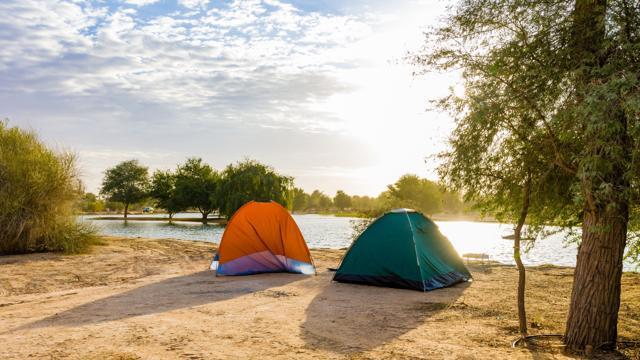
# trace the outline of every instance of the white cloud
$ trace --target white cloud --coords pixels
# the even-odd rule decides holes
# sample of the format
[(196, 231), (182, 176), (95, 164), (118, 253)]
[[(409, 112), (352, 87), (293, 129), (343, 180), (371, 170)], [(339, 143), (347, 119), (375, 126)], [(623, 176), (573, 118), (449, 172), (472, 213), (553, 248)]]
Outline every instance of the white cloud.
[(203, 8), (207, 6), (209, 2), (209, 0), (178, 0), (178, 3), (183, 6), (190, 9), (199, 8)]
[[(301, 13), (291, 6), (273, 1), (269, 2), (270, 10), (262, 1), (236, 1), (196, 18), (162, 16), (143, 21), (128, 9), (121, 9), (106, 13), (74, 5), (73, 12), (34, 7), (27, 9), (56, 30), (43, 31), (26, 27), (15, 30), (26, 38), (21, 43), (7, 39), (4, 64), (13, 63), (14, 70), (55, 66), (55, 72), (31, 72), (32, 76), (42, 75), (57, 90), (72, 95), (86, 95), (118, 91), (150, 102), (171, 103), (181, 107), (215, 107), (220, 104), (233, 111), (231, 102), (242, 102), (242, 112), (246, 113), (245, 101), (258, 101), (261, 108), (277, 103), (288, 103), (288, 107), (273, 107), (291, 110), (306, 101), (345, 89), (329, 72), (343, 59), (334, 58), (329, 65), (322, 56), (328, 49), (347, 46), (351, 40), (366, 33), (366, 25), (351, 17)], [(269, 100), (269, 93), (279, 97)], [(17, 26), (7, 20), (8, 27)], [(320, 88), (317, 83), (329, 87)]]
[(161, 0), (124, 0), (124, 2), (129, 4), (141, 7), (159, 2)]

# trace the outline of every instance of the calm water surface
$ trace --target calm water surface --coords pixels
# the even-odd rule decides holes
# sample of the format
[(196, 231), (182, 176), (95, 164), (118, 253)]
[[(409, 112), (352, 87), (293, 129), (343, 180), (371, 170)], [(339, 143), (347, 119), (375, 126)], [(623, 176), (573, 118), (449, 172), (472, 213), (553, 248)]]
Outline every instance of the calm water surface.
[[(512, 232), (512, 226), (506, 224), (463, 221), (436, 221), (443, 234), (447, 236), (459, 253), (486, 253), (493, 260), (509, 264), (513, 264), (512, 253), (513, 241), (504, 240), (501, 236)], [(222, 225), (204, 225), (199, 223), (177, 222), (170, 224), (163, 221), (131, 221), (127, 222), (114, 220), (90, 220), (91, 216), (83, 216), (80, 221), (90, 222), (96, 226), (100, 234), (118, 236), (154, 238), (173, 238), (177, 239), (207, 241), (218, 243), (224, 230)], [(353, 233), (351, 223), (360, 219), (308, 214), (306, 215), (293, 215), (310, 248), (340, 248), (347, 247), (351, 244)], [(523, 262), (527, 265), (535, 265), (550, 264), (564, 266), (575, 266), (577, 249), (575, 244), (565, 244), (561, 233), (537, 241), (534, 248), (523, 256)], [(628, 263), (624, 265), (626, 271), (636, 270), (634, 265)], [(197, 217), (197, 214), (177, 214), (176, 217)], [(159, 214), (153, 216), (164, 217)]]

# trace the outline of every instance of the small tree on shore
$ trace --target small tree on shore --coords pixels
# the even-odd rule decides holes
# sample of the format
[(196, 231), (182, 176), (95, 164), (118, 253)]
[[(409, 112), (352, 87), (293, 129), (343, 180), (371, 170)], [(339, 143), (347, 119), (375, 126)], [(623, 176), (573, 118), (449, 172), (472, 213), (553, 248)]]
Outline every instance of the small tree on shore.
[(326, 210), (332, 206), (332, 199), (327, 195), (319, 190), (315, 190), (310, 194), (308, 204), (308, 208), (314, 210)]
[(120, 163), (112, 168), (106, 169), (100, 193), (105, 196), (110, 201), (119, 202), (124, 205), (124, 218), (127, 219), (130, 205), (141, 201), (148, 196), (148, 188), (149, 184), (148, 173), (148, 168), (143, 166), (136, 160), (128, 160)]
[(203, 162), (201, 158), (189, 158), (184, 164), (179, 165), (175, 177), (175, 193), (176, 203), (185, 208), (196, 208), (201, 214), (203, 223), (207, 224), (208, 216), (219, 207), (219, 203), (218, 193), (220, 182), (218, 173), (209, 165)]
[(299, 188), (294, 188), (291, 195), (292, 199), (292, 211), (302, 211), (306, 209), (308, 205), (310, 196), (306, 193), (305, 193), (303, 189)]
[(288, 208), (288, 195), (293, 182), (293, 178), (279, 174), (272, 168), (253, 160), (245, 160), (235, 164), (228, 165), (223, 172), (220, 190), (220, 199), (221, 203), (220, 210), (227, 218), (231, 217), (237, 209), (247, 202), (254, 200), (259, 201), (265, 201), (269, 200), (277, 202)]
[(393, 184), (388, 186), (388, 207), (392, 207), (396, 208), (401, 207), (413, 208), (427, 214), (431, 215), (442, 210), (442, 195), (438, 185), (434, 182), (427, 179), (424, 179), (412, 174), (407, 174), (402, 176)]
[(170, 171), (162, 171), (158, 170), (152, 175), (149, 195), (157, 201), (157, 206), (167, 211), (170, 220), (172, 219), (174, 214), (185, 209), (185, 205), (181, 203), (176, 193), (176, 175)]
[(334, 206), (341, 210), (351, 207), (352, 203), (351, 197), (343, 191), (342, 190), (338, 190), (333, 200)]

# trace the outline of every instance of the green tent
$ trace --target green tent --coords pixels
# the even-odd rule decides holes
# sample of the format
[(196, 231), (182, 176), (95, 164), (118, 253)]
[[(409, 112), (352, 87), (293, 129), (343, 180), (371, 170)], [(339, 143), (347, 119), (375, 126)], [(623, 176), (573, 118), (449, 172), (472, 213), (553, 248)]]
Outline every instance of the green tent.
[(335, 281), (427, 291), (448, 286), (471, 279), (471, 275), (461, 259), (446, 237), (440, 233), (436, 224), (419, 212), (407, 209), (399, 209), (388, 212), (373, 222), (354, 242), (344, 257), (334, 277)]

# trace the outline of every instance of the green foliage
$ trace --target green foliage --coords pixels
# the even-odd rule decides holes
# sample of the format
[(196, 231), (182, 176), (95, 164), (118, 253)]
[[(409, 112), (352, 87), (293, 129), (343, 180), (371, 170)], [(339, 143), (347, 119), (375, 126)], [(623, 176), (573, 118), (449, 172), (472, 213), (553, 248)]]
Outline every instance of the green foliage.
[(352, 204), (351, 197), (341, 190), (338, 190), (333, 200), (334, 205), (339, 209), (343, 210), (347, 208), (350, 208)]
[(35, 134), (15, 127), (9, 128), (6, 122), (0, 121), (0, 230), (0, 254), (23, 253), (45, 251), (55, 251), (78, 252), (82, 251), (95, 242), (94, 229), (75, 222), (73, 215), (74, 205), (78, 202), (81, 193), (80, 184), (77, 174), (74, 154), (58, 153), (51, 150), (41, 143)]
[(386, 198), (383, 194), (377, 197), (361, 196), (355, 195), (351, 197), (352, 206), (351, 204), (351, 208), (361, 216), (372, 217), (377, 217), (383, 213), (387, 210), (389, 210), (387, 205)]
[(462, 201), (461, 197), (457, 192), (453, 191), (447, 191), (441, 188), (443, 186), (439, 186), (442, 192), (441, 194), (442, 204), (442, 211), (452, 214), (460, 214), (467, 210), (465, 207), (465, 203)]
[(136, 159), (122, 162), (114, 167), (106, 170), (100, 193), (110, 201), (115, 202), (120, 202), (124, 204), (126, 218), (129, 205), (144, 200), (148, 195), (149, 180), (148, 177), (148, 168), (140, 165)]
[(202, 215), (203, 219), (206, 219), (210, 213), (217, 209), (221, 203), (219, 199), (219, 190), (221, 186), (219, 174), (209, 165), (205, 163), (199, 158), (190, 158), (183, 164), (178, 167), (175, 177), (175, 199), (173, 204), (179, 208), (196, 208)]
[(318, 190), (314, 190), (310, 195), (305, 193), (300, 189), (294, 189), (294, 199), (299, 199), (298, 205), (294, 207), (296, 211), (323, 213), (332, 213), (337, 216), (366, 217), (374, 218), (393, 208), (406, 207), (413, 208), (428, 214), (444, 212), (454, 214), (459, 214), (467, 210), (465, 204), (456, 192), (447, 191), (441, 186), (429, 180), (420, 178), (414, 175), (407, 174), (401, 177), (395, 184), (389, 185), (389, 189), (376, 197), (350, 195), (341, 190), (337, 191), (336, 195), (333, 200), (325, 194)]
[(114, 211), (119, 212), (124, 210), (124, 204), (120, 202), (112, 201), (107, 200), (106, 202), (105, 200), (105, 210), (108, 211)]
[[(636, 1), (620, 0), (603, 1), (569, 0), (563, 1), (461, 0), (443, 26), (429, 33), (424, 51), (412, 59), (427, 71), (463, 69), (466, 94), (461, 98), (454, 94), (436, 103), (456, 116), (456, 128), (451, 138), (451, 150), (442, 154), (443, 164), (439, 170), (445, 181), (479, 206), (504, 221), (516, 222), (514, 256), (520, 268), (519, 295), (520, 333), (526, 336), (526, 322), (524, 318), (524, 269), (519, 260), (519, 237), (524, 221), (528, 220), (529, 232), (541, 229), (544, 224), (581, 225), (583, 232), (577, 259), (571, 302), (564, 341), (568, 350), (580, 350), (593, 343), (615, 343), (618, 306), (620, 302), (620, 288), (610, 286), (620, 282), (624, 245), (631, 249), (626, 255), (636, 259), (639, 246), (636, 224), (640, 166), (636, 160), (640, 154), (640, 112), (637, 107), (640, 100), (640, 8)], [(595, 307), (602, 311), (584, 311)]]
[[(622, 262), (621, 252), (628, 238), (631, 242), (628, 256), (637, 256), (640, 245), (636, 236), (626, 236), (627, 225), (635, 226), (633, 211), (628, 222), (629, 208), (634, 209), (638, 199), (638, 170), (640, 113), (637, 106), (640, 99), (640, 8), (637, 1), (620, 0), (600, 1), (576, 0), (557, 1), (479, 0), (460, 0), (442, 26), (428, 33), (426, 47), (412, 59), (426, 71), (462, 69), (465, 86), (465, 96), (450, 95), (436, 103), (456, 117), (456, 128), (451, 137), (451, 149), (441, 155), (440, 175), (449, 186), (460, 191), (484, 211), (493, 213), (499, 220), (516, 223), (514, 255), (520, 271), (519, 296), (520, 334), (526, 336), (526, 322), (524, 318), (524, 270), (519, 260), (519, 235), (526, 218), (530, 234), (546, 224), (582, 225), (582, 241), (578, 253), (569, 318), (564, 339), (568, 350), (583, 349), (587, 344), (615, 342), (620, 290), (609, 286), (620, 281)], [(602, 309), (597, 312), (584, 311), (590, 308)]]
[(415, 175), (411, 174), (407, 174), (402, 176), (396, 183), (389, 185), (387, 194), (389, 203), (387, 207), (392, 208), (412, 208), (420, 211), (426, 214), (433, 214), (442, 211), (442, 194), (438, 185), (427, 179), (422, 179)]
[(319, 190), (314, 190), (311, 194), (309, 200), (307, 209), (314, 210), (318, 211), (327, 210), (333, 205), (332, 199), (328, 196)]
[(310, 195), (306, 194), (303, 189), (299, 188), (294, 188), (292, 191), (292, 211), (302, 211), (306, 209), (309, 203), (310, 197)]
[(156, 206), (168, 212), (170, 218), (176, 213), (186, 209), (186, 204), (180, 202), (176, 192), (176, 184), (177, 176), (170, 171), (162, 171), (158, 170), (152, 175), (149, 195), (158, 201)]
[(80, 210), (83, 212), (87, 212), (92, 213), (105, 211), (105, 202), (92, 193), (85, 193), (80, 202)]
[(288, 208), (288, 197), (289, 191), (293, 183), (293, 178), (276, 173), (275, 170), (254, 160), (245, 160), (234, 164), (228, 165), (223, 172), (219, 195), (220, 201), (220, 213), (229, 218), (240, 207), (247, 202), (254, 200), (259, 201), (266, 201), (271, 200), (277, 202)]
[[(513, 221), (518, 215), (524, 180), (528, 175), (532, 178), (532, 201), (529, 220), (530, 225), (557, 224), (571, 227), (579, 223), (586, 194), (597, 202), (605, 203), (628, 191), (612, 191), (621, 187), (601, 176), (616, 160), (626, 161), (622, 143), (608, 140), (607, 131), (619, 132), (617, 124), (598, 121), (598, 112), (611, 112), (611, 107), (604, 103), (604, 98), (633, 104), (638, 98), (637, 74), (638, 62), (631, 64), (628, 59), (637, 58), (638, 45), (624, 45), (615, 58), (624, 62), (626, 66), (604, 66), (615, 71), (625, 80), (614, 81), (621, 88), (614, 88), (610, 79), (603, 83), (596, 82), (592, 89), (581, 89), (574, 84), (584, 69), (581, 63), (584, 59), (572, 53), (571, 42), (575, 32), (571, 15), (573, 1), (546, 2), (486, 1), (465, 0), (460, 2), (444, 26), (429, 33), (424, 51), (411, 59), (426, 71), (463, 69), (466, 93), (461, 98), (453, 94), (436, 102), (439, 107), (449, 111), (456, 117), (457, 125), (451, 138), (451, 150), (442, 154), (443, 165), (439, 170), (447, 185), (464, 193), (466, 200), (503, 221)], [(615, 20), (624, 2), (613, 1), (610, 21), (612, 40), (623, 26), (620, 19)], [(599, 144), (600, 138), (608, 145), (594, 152), (588, 148)], [(627, 112), (629, 119), (638, 120), (638, 110)], [(632, 32), (637, 40), (637, 25)], [(605, 85), (606, 89), (595, 90)]]

